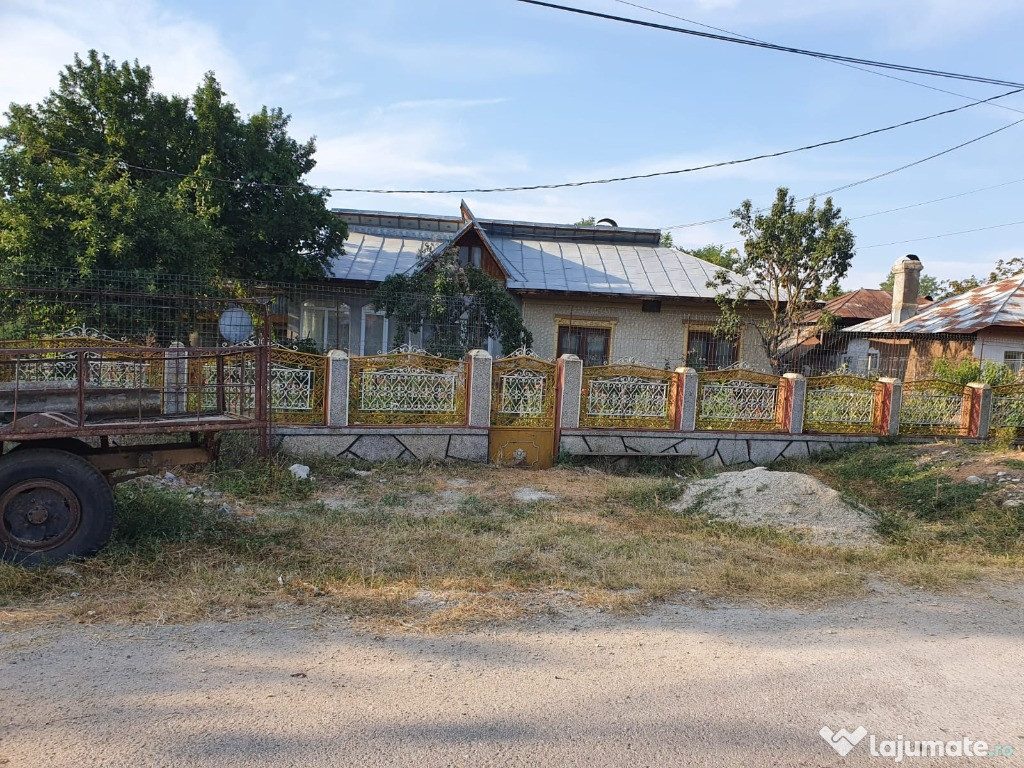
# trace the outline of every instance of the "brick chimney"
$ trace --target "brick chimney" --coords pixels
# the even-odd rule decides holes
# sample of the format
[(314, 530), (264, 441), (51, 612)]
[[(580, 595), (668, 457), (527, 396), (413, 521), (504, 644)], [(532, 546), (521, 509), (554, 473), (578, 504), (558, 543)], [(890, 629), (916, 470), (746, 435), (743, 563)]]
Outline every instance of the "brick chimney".
[(923, 266), (916, 255), (910, 254), (899, 259), (894, 265), (892, 271), (894, 278), (891, 309), (891, 323), (896, 324), (902, 322), (915, 315), (918, 309), (918, 300), (920, 285), (920, 280)]

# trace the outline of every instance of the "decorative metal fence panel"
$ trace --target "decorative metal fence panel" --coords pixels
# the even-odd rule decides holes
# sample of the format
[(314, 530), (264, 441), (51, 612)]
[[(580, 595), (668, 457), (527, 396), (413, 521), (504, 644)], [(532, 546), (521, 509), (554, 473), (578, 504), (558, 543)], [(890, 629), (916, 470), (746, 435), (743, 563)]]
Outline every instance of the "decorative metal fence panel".
[(782, 429), (782, 404), (784, 393), (778, 377), (753, 371), (739, 370), (700, 371), (698, 378), (696, 429), (701, 430), (765, 431), (777, 431)]
[(520, 426), (553, 427), (555, 412), (555, 381), (556, 367), (554, 363), (536, 358), (528, 349), (515, 351), (511, 356), (495, 360), (492, 366), (492, 405), (491, 424), (495, 426)]
[(1024, 384), (1016, 383), (992, 387), (992, 407), (990, 429), (1012, 429), (1019, 435), (1024, 432)]
[(239, 417), (249, 417), (255, 413), (257, 380), (257, 367), (255, 355), (247, 352), (228, 356), (189, 356), (188, 361), (189, 381), (188, 386), (187, 411), (201, 413), (222, 413)]
[(270, 352), (269, 389), (269, 405), (271, 422), (285, 424), (326, 424), (326, 400), (328, 357), (283, 348), (273, 347)]
[(645, 429), (672, 429), (675, 421), (676, 379), (674, 372), (631, 363), (584, 367), (583, 374), (580, 425), (584, 427), (611, 427)]
[(828, 375), (807, 379), (804, 419), (804, 431), (837, 434), (872, 434), (880, 431), (881, 385), (876, 381), (852, 375)]
[(965, 434), (970, 405), (969, 391), (962, 385), (934, 379), (904, 382), (899, 421), (899, 433), (941, 436), (952, 436)]
[(407, 352), (403, 349), (386, 355), (355, 357), (350, 360), (349, 424), (396, 424), (445, 425), (466, 423), (466, 371), (464, 361), (437, 357), (420, 350)]

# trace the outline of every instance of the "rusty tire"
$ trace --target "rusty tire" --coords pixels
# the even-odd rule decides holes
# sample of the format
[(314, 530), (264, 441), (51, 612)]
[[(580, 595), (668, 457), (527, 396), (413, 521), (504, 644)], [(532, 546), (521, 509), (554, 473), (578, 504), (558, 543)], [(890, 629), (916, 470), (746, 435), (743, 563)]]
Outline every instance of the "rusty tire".
[(108, 542), (113, 525), (114, 500), (111, 488), (101, 473), (86, 460), (69, 452), (45, 448), (14, 451), (0, 458), (0, 559), (6, 562), (30, 566), (58, 562), (69, 558), (94, 555)]

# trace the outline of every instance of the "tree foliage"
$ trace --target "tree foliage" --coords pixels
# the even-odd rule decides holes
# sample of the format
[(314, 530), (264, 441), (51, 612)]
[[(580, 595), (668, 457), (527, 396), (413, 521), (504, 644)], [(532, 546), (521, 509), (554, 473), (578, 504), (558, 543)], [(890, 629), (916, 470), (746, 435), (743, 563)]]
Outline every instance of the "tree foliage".
[(390, 275), (378, 287), (374, 295), (374, 307), (388, 315), (395, 346), (404, 343), (409, 333), (423, 332), (424, 346), (428, 352), (448, 357), (459, 357), (471, 349), (485, 346), (487, 338), (497, 338), (505, 351), (532, 345), (532, 338), (514, 301), (503, 285), (477, 267), (460, 263), (458, 248), (449, 247), (436, 254), (436, 245), (427, 243), (420, 251), (417, 267), (409, 273)]
[(739, 258), (739, 251), (735, 248), (730, 248), (726, 249), (724, 245), (720, 244), (709, 244), (698, 248), (690, 249), (687, 252), (699, 259), (714, 264), (723, 269), (732, 270), (733, 266)]
[(346, 228), (327, 208), (326, 195), (301, 181), (314, 168), (314, 141), (299, 143), (287, 134), (289, 119), (280, 109), (266, 109), (244, 119), (210, 72), (191, 97), (166, 96), (153, 90), (151, 69), (90, 51), (85, 60), (79, 57), (61, 73), (58, 87), (36, 106), (11, 104), (0, 133), (0, 262), (11, 272), (28, 265), (71, 269), (82, 273), (110, 269), (290, 280), (322, 277), (331, 254), (342, 247)]
[(744, 236), (744, 253), (736, 257), (731, 270), (742, 278), (738, 284), (726, 269), (719, 269), (708, 285), (716, 290), (716, 301), (722, 313), (716, 331), (727, 337), (736, 337), (751, 301), (767, 312), (767, 317), (750, 316), (752, 323), (759, 332), (772, 365), (777, 368), (783, 344), (790, 338), (805, 313), (815, 308), (817, 301), (848, 272), (854, 253), (854, 237), (847, 222), (828, 197), (820, 208), (813, 197), (803, 211), (797, 208), (795, 198), (786, 187), (779, 187), (769, 213), (757, 213), (748, 199), (732, 212), (736, 219), (733, 226)]

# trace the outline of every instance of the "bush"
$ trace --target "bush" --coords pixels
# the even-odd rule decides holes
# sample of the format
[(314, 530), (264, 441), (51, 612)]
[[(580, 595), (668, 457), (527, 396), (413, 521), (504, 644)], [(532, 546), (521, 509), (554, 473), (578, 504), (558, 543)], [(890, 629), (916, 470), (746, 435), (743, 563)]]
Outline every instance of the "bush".
[(933, 361), (931, 375), (939, 379), (963, 385), (975, 382), (982, 382), (994, 386), (1010, 383), (1016, 380), (1017, 375), (1009, 366), (991, 361), (980, 361), (972, 359), (964, 359), (954, 360), (942, 358)]

